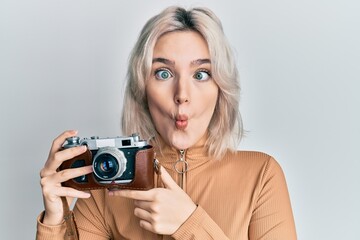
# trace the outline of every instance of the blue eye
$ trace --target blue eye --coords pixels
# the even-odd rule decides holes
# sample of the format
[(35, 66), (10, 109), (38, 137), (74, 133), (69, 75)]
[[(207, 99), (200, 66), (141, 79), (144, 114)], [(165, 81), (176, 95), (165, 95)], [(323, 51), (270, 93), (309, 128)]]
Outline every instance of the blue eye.
[(172, 78), (172, 75), (170, 71), (168, 70), (163, 69), (161, 70), (157, 70), (155, 73), (155, 77), (158, 79), (162, 80), (166, 80), (170, 78), (171, 76)]
[(202, 70), (197, 72), (196, 72), (193, 77), (197, 80), (201, 81), (205, 81), (209, 79), (210, 79), (211, 76), (209, 72), (207, 71)]

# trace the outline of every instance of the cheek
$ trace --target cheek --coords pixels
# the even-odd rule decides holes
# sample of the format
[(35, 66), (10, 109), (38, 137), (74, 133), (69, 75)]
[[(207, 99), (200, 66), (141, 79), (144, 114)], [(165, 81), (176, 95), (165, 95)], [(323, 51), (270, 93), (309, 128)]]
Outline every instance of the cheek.
[(157, 119), (159, 114), (159, 102), (156, 98), (150, 97), (147, 98), (149, 110), (152, 118), (153, 118), (153, 120)]
[(158, 122), (163, 120), (166, 113), (167, 106), (168, 100), (164, 93), (161, 92), (156, 89), (147, 88), (147, 97), (148, 105), (150, 113), (155, 125), (157, 125)]
[(213, 112), (216, 104), (218, 100), (218, 90), (217, 86), (213, 86), (203, 93), (205, 94), (200, 94), (197, 96), (196, 97), (196, 101), (202, 105), (201, 108), (205, 110), (204, 111), (211, 114), (211, 116)]
[(147, 84), (145, 91), (146, 91), (147, 100), (149, 104), (149, 107), (154, 107), (161, 108), (165, 103), (169, 101), (169, 95), (168, 97), (169, 92), (169, 88), (167, 88), (165, 84), (157, 84), (155, 83), (157, 82), (152, 79), (150, 79)]
[(161, 116), (160, 110), (158, 104), (150, 100), (148, 100), (149, 111), (154, 123), (158, 122), (160, 120), (161, 120), (160, 114)]
[(215, 108), (218, 101), (218, 93), (217, 91), (212, 94), (210, 94), (206, 96), (204, 96), (203, 101), (203, 109), (205, 109), (204, 118), (203, 120), (206, 121), (207, 125), (208, 128), (210, 123), (210, 122), (214, 114)]

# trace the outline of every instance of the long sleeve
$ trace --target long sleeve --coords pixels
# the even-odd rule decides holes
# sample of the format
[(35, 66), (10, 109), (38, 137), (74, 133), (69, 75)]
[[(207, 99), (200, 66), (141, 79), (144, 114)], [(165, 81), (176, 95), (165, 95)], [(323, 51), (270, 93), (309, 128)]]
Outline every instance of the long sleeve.
[[(89, 239), (106, 240), (110, 239), (108, 230), (106, 226), (104, 218), (103, 209), (105, 205), (102, 201), (101, 203), (96, 202), (95, 198), (93, 197), (87, 199), (78, 199), (74, 209), (75, 219), (79, 234), (79, 239)], [(66, 225), (64, 220), (60, 225), (53, 226), (49, 226), (42, 223), (41, 220), (43, 218), (44, 212), (40, 214), (37, 220), (37, 227), (36, 240), (65, 240)], [(99, 194), (99, 192), (91, 191), (92, 194)]]
[[(295, 226), (285, 178), (282, 170), (278, 163), (270, 156), (261, 152), (241, 151), (230, 153), (220, 161), (210, 161), (207, 156), (200, 153), (188, 151), (187, 159), (191, 168), (187, 176), (187, 193), (198, 206), (192, 214), (179, 228), (172, 236), (159, 236), (140, 227), (138, 218), (134, 216), (134, 204), (132, 200), (120, 197), (109, 197), (106, 190), (91, 190), (91, 198), (85, 199), (78, 199), (74, 209), (74, 213), (79, 233), (80, 239), (97, 239), (102, 240), (117, 239), (158, 239), (195, 240), (211, 239), (220, 240), (236, 239), (253, 240), (296, 240)], [(64, 223), (57, 226), (47, 226), (41, 223), (42, 214), (39, 216), (37, 227), (37, 240), (57, 240), (64, 239), (66, 227)], [(170, 174), (176, 180), (177, 174), (173, 169), (173, 162), (163, 162), (163, 166), (167, 166)], [(177, 159), (170, 155), (165, 159)]]
[[(280, 166), (271, 156), (260, 152), (246, 151), (241, 151), (234, 153), (230, 153), (220, 161), (211, 161), (188, 172), (187, 181), (188, 179), (187, 191), (198, 207), (185, 223), (171, 236), (175, 239), (220, 239), (277, 240), (296, 240), (296, 235), (294, 221), (288, 192), (284, 175)], [(202, 161), (198, 158), (193, 158), (187, 157), (188, 161), (192, 161), (189, 166)]]
[(92, 197), (87, 199), (78, 199), (75, 206), (74, 211), (76, 218), (77, 225), (79, 233), (79, 239), (89, 239), (106, 240), (110, 239), (109, 231), (105, 222), (104, 215), (105, 203), (103, 202), (101, 197), (96, 197), (96, 195), (100, 195), (104, 193), (103, 191), (99, 191), (93, 190), (95, 191), (91, 191)]
[(201, 240), (206, 239), (227, 240), (228, 239), (220, 228), (210, 217), (201, 206), (198, 206), (191, 216), (187, 220), (172, 236), (174, 239), (185, 240), (195, 240), (197, 239)]
[(296, 235), (295, 226), (287, 187), (284, 175), (282, 170), (278, 163), (273, 159), (271, 157), (263, 169), (262, 174), (259, 180), (259, 190), (258, 195), (249, 225), (249, 240), (263, 240), (267, 239), (286, 240), (296, 240)]
[(41, 219), (43, 219), (44, 213), (43, 211), (38, 217), (37, 220), (37, 226), (36, 239), (39, 240), (63, 240), (66, 231), (66, 227), (65, 220), (62, 224), (54, 226), (50, 226), (46, 225), (41, 222)]

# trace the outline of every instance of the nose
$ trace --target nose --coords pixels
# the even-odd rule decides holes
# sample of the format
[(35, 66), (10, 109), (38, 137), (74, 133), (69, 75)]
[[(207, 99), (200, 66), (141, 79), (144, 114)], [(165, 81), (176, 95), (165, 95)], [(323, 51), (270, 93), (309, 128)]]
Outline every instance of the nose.
[(174, 100), (176, 104), (181, 104), (190, 102), (190, 83), (189, 79), (184, 78), (180, 78), (176, 81), (175, 88)]
[(180, 104), (186, 103), (189, 102), (189, 99), (185, 96), (176, 95), (175, 98), (175, 103)]

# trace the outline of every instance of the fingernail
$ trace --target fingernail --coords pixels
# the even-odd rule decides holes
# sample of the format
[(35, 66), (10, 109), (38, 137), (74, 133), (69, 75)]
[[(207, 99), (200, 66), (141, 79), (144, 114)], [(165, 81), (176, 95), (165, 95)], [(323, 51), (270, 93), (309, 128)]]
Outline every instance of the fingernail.
[(78, 132), (78, 130), (70, 130), (70, 133), (75, 134), (79, 133)]
[(109, 191), (108, 194), (110, 196), (114, 196), (114, 193), (111, 191)]

